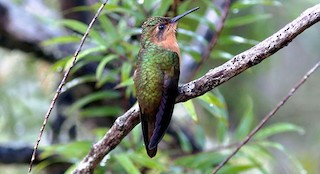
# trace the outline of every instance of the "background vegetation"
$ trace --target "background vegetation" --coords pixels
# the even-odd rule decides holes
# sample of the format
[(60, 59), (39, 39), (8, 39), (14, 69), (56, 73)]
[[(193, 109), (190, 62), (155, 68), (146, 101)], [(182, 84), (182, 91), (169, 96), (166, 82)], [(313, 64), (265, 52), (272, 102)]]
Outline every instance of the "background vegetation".
[[(300, 14), (305, 9), (316, 4), (316, 0), (299, 1), (249, 0), (233, 1), (223, 29), (219, 36), (217, 44), (205, 64), (198, 64), (202, 54), (193, 49), (193, 44), (200, 42), (206, 47), (208, 43), (207, 38), (196, 33), (198, 25), (205, 25), (214, 30), (216, 25), (204, 18), (207, 10), (216, 11), (218, 20), (221, 12), (211, 1), (205, 0), (195, 2), (187, 0), (181, 2), (176, 9), (172, 4), (177, 1), (110, 1), (99, 18), (99, 23), (95, 25), (75, 67), (46, 130), (46, 135), (42, 141), (40, 159), (50, 158), (36, 165), (34, 173), (43, 172), (51, 166), (70, 171), (89, 150), (92, 144), (100, 139), (112, 124), (113, 120), (135, 103), (132, 75), (139, 47), (140, 25), (149, 16), (173, 16), (199, 5), (200, 10), (179, 22), (178, 39), (183, 55), (190, 54), (200, 67), (195, 76), (184, 77), (183, 71), (180, 77), (186, 81), (202, 75), (208, 70), (224, 62), (235, 55), (249, 48), (273, 33)], [(220, 87), (192, 101), (177, 105), (172, 125), (160, 146), (157, 158), (150, 159), (146, 156), (141, 137), (141, 126), (137, 126), (103, 161), (97, 169), (97, 173), (210, 173), (217, 164), (224, 159), (237, 142), (241, 141), (263, 116), (272, 109), (275, 105), (319, 58), (318, 39), (319, 25), (315, 25), (270, 59), (231, 80)], [(62, 15), (65, 19), (45, 17), (41, 9), (31, 14), (53, 28), (62, 28), (65, 34), (41, 41), (40, 46), (45, 49), (52, 49), (58, 45), (63, 51), (57, 55), (57, 60), (52, 61), (45, 58), (39, 59), (36, 54), (6, 47), (0, 48), (0, 144), (0, 148), (11, 148), (32, 147), (36, 139), (44, 115), (54, 94), (57, 83), (61, 78), (60, 74), (70, 63), (72, 54), (87, 26), (87, 20), (76, 21)], [(318, 121), (320, 88), (318, 71), (301, 89), (277, 114), (275, 118), (255, 136), (254, 140), (246, 146), (222, 169), (220, 173), (304, 173), (316, 173), (320, 172), (318, 149), (320, 142)], [(9, 164), (0, 164), (0, 171), (7, 173), (21, 173), (27, 171), (27, 163), (16, 161)], [(100, 4), (82, 6), (63, 11), (64, 15), (73, 12), (95, 12)], [(43, 3), (57, 13), (61, 12), (59, 5), (51, 2)], [(15, 6), (24, 6), (26, 2), (12, 1)]]

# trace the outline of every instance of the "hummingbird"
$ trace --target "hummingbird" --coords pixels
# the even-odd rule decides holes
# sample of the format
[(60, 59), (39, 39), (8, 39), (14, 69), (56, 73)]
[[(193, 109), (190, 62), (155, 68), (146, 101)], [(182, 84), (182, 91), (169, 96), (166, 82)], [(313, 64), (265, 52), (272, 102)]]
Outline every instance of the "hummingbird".
[(172, 18), (168, 17), (150, 17), (142, 24), (141, 48), (138, 55), (137, 66), (134, 75), (134, 83), (136, 91), (136, 96), (139, 104), (140, 112), (140, 118), (144, 142), (148, 156), (152, 158), (156, 155), (158, 143), (161, 141), (169, 125), (172, 115), (176, 98), (178, 93), (178, 84), (180, 72), (180, 51), (177, 43), (176, 36), (177, 23), (179, 19), (199, 9), (199, 7), (196, 7), (182, 14)]

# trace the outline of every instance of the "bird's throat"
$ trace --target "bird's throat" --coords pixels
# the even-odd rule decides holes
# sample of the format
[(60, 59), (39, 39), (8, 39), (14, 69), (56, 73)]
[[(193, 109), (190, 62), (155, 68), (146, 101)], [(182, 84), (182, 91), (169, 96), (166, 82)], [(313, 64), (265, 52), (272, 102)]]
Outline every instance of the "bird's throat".
[(158, 46), (159, 46), (163, 48), (177, 53), (179, 56), (180, 58), (180, 51), (176, 38), (174, 34), (171, 35), (173, 36), (170, 36), (163, 40), (154, 39), (152, 42)]

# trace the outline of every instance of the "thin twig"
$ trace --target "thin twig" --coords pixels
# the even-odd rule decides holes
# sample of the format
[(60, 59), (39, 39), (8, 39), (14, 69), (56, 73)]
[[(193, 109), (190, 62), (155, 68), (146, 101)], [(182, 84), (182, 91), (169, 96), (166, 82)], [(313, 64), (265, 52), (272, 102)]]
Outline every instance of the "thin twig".
[(36, 152), (40, 143), (43, 132), (48, 120), (51, 113), (58, 98), (59, 94), (60, 94), (62, 89), (66, 82), (66, 80), (71, 70), (75, 64), (78, 56), (87, 37), (97, 18), (100, 14), (102, 10), (108, 1), (109, 0), (105, 0), (105, 2), (101, 4), (101, 5), (97, 12), (91, 21), (87, 29), (82, 38), (79, 46), (75, 52), (74, 55), (72, 63), (65, 73), (62, 80), (61, 81), (55, 94), (48, 110), (45, 116), (44, 122), (43, 123), (40, 129), (39, 135), (33, 151), (32, 156), (30, 163), (28, 172), (30, 173), (32, 169), (32, 166), (36, 156)]
[(268, 120), (270, 120), (279, 109), (287, 102), (289, 98), (293, 96), (293, 95), (305, 82), (310, 76), (313, 72), (314, 73), (317, 68), (319, 68), (320, 64), (320, 60), (316, 65), (309, 70), (303, 77), (290, 91), (276, 106), (273, 110), (266, 115), (261, 121), (250, 133), (243, 141), (239, 143), (239, 144), (233, 152), (223, 161), (214, 169), (213, 174), (215, 174), (233, 157), (249, 140), (266, 124)]

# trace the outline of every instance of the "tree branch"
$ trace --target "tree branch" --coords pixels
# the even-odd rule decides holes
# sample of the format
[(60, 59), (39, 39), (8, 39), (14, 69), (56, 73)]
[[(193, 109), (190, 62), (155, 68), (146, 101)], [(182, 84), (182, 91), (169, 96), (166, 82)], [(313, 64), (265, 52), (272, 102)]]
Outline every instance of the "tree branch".
[[(200, 78), (183, 85), (179, 89), (179, 93), (176, 102), (183, 102), (202, 95), (223, 83), (252, 66), (256, 65), (290, 43), (294, 38), (306, 29), (316, 23), (320, 20), (320, 3), (308, 9), (304, 12), (301, 15), (274, 34), (260, 43), (246, 51), (237, 55), (226, 63), (209, 71), (205, 75)], [(119, 117), (111, 128), (100, 141), (95, 144), (87, 155), (74, 170), (73, 173), (92, 173), (94, 169), (104, 157), (107, 154), (118, 145), (121, 141), (139, 122), (139, 110), (137, 105), (135, 105), (123, 115)]]

